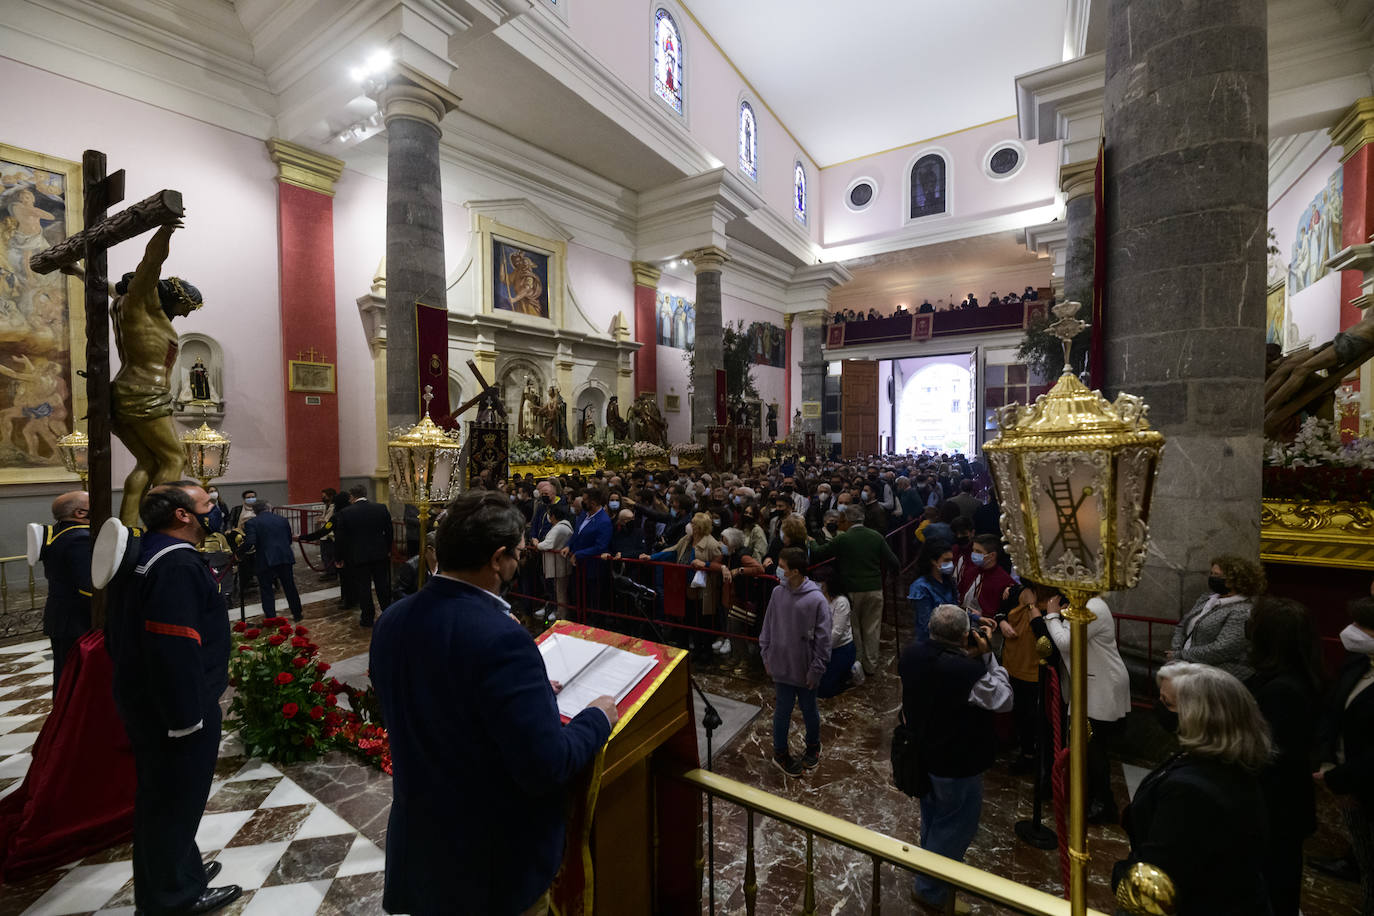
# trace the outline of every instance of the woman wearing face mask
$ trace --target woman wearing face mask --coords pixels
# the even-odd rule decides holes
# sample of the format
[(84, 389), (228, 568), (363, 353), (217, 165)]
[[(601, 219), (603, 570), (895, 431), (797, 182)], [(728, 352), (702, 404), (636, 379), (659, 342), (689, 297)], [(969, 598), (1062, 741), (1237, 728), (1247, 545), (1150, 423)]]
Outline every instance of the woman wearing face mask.
[(744, 545), (750, 556), (757, 559), (764, 557), (768, 550), (768, 542), (763, 528), (759, 523), (758, 511), (757, 507), (751, 504), (745, 504), (740, 513), (740, 521), (738, 527), (744, 538)]
[(1349, 609), (1353, 622), (1340, 633), (1341, 642), (1349, 653), (1336, 680), (1322, 734), (1322, 767), (1312, 776), (1318, 784), (1336, 795), (1351, 837), (1354, 856), (1359, 867), (1363, 891), (1362, 913), (1374, 913), (1374, 688), (1374, 616), (1374, 597), (1366, 597), (1351, 603)]
[(926, 540), (918, 556), (916, 567), (922, 574), (913, 583), (909, 591), (908, 598), (914, 613), (916, 640), (926, 641), (929, 637), (929, 622), (935, 608), (942, 604), (958, 604), (954, 576), (954, 556), (948, 543), (936, 540)]
[(1240, 557), (1227, 555), (1213, 559), (1208, 580), (1209, 594), (1201, 596), (1175, 629), (1168, 658), (1216, 666), (1243, 680), (1254, 674), (1248, 659), (1249, 648), (1246, 636), (1246, 625), (1256, 597), (1264, 593), (1266, 586), (1265, 574), (1258, 565)]
[(1266, 826), (1264, 802), (1256, 775), (1271, 755), (1268, 728), (1253, 697), (1237, 679), (1214, 666), (1174, 661), (1161, 668), (1157, 675), (1163, 705), (1177, 714), (1179, 750), (1143, 780), (1125, 814), (1124, 823), (1131, 842), (1129, 857), (1113, 866), (1112, 883), (1116, 890), (1125, 881), (1127, 894), (1142, 886), (1137, 863), (1152, 865), (1168, 875), (1176, 889), (1176, 916), (1271, 916), (1262, 867)]

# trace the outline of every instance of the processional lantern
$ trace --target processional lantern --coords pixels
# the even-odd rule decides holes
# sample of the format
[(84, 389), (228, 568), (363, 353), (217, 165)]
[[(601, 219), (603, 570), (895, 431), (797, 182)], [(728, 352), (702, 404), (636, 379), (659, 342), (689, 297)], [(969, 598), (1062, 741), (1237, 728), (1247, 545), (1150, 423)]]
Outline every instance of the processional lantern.
[(434, 423), (429, 414), (433, 395), (432, 386), (426, 386), (424, 396), (425, 408), (421, 421), (407, 430), (398, 431), (388, 443), (390, 487), (397, 500), (417, 506), (420, 523), (420, 557), (418, 563), (418, 581), (423, 582), (427, 567), (425, 556), (430, 508), (434, 504), (444, 505), (459, 492), (463, 476), (463, 467), (460, 438), (457, 432), (445, 430)]
[(62, 459), (65, 470), (79, 476), (83, 490), (87, 489), (89, 473), (89, 441), (87, 435), (79, 429), (62, 437), (57, 440), (57, 449)]
[(209, 480), (227, 475), (229, 464), (230, 437), (208, 426), (208, 422), (202, 422), (200, 427), (181, 436), (181, 443), (185, 457), (187, 473), (201, 482), (202, 487), (209, 489)]
[(1086, 688), (1086, 626), (1096, 616), (1085, 606), (1089, 598), (1102, 591), (1131, 588), (1138, 583), (1146, 556), (1150, 502), (1165, 438), (1148, 426), (1146, 405), (1140, 397), (1122, 393), (1110, 404), (1099, 392), (1089, 390), (1072, 371), (1069, 356), (1072, 339), (1087, 326), (1076, 317), (1081, 304), (1067, 301), (1051, 309), (1058, 320), (1047, 329), (1063, 342), (1065, 370), (1053, 388), (1029, 407), (1013, 403), (998, 410), (999, 437), (984, 447), (1002, 510), (1002, 529), (1008, 552), (1022, 577), (1062, 590), (1069, 601), (1063, 616), (1071, 625), (1070, 849), (1072, 913), (1086, 913), (1086, 848), (1084, 808), (1088, 730)]

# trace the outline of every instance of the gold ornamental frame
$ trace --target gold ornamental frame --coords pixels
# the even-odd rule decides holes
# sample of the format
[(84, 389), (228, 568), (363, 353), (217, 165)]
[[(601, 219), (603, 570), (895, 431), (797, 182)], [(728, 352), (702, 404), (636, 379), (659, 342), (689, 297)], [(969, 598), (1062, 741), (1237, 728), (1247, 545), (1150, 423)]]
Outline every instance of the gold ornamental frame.
[[(336, 394), (336, 378), (335, 365), (331, 363), (302, 360), (289, 360), (289, 392), (320, 393)], [(317, 374), (321, 370), (327, 372), (328, 384), (308, 379), (309, 374)]]

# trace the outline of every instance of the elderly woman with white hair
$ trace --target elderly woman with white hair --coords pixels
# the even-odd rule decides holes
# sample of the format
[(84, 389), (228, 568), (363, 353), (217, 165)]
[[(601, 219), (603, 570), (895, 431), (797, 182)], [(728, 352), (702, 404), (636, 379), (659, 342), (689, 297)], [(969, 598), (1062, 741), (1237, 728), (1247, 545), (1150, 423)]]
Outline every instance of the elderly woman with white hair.
[(1268, 821), (1256, 772), (1271, 758), (1270, 731), (1251, 693), (1238, 679), (1221, 669), (1200, 663), (1170, 662), (1157, 673), (1161, 701), (1167, 710), (1177, 713), (1179, 750), (1143, 780), (1123, 820), (1132, 843), (1128, 858), (1116, 863), (1112, 874), (1118, 902), (1137, 902), (1149, 881), (1140, 865), (1154, 866), (1168, 876), (1175, 890), (1176, 916), (1271, 916), (1263, 866)]

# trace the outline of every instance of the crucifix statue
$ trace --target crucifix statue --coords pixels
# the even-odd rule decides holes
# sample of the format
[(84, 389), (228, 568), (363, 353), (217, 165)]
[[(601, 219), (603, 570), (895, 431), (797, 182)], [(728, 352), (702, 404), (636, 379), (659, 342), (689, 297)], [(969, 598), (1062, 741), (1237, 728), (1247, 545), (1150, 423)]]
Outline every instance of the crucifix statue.
[(451, 412), (443, 425), (449, 426), (463, 413), (474, 405), (478, 406), (477, 423), (492, 423), (504, 421), (508, 415), (498, 389), (486, 381), (472, 360), (468, 360), (467, 365), (480, 386), (480, 392)]

